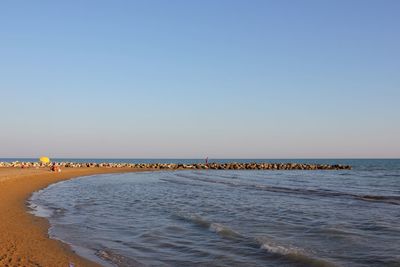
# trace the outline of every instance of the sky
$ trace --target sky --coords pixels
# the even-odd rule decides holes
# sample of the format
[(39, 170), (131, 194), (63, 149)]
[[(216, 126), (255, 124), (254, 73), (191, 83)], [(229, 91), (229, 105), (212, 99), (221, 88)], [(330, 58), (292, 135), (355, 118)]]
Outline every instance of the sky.
[(0, 1), (0, 157), (35, 157), (40, 156), (82, 158), (233, 158), (400, 158), (400, 5), (400, 1), (343, 0), (329, 1), (312, 0), (241, 1), (237, 0), (185, 1), (164, 0), (124, 1), (21, 1)]

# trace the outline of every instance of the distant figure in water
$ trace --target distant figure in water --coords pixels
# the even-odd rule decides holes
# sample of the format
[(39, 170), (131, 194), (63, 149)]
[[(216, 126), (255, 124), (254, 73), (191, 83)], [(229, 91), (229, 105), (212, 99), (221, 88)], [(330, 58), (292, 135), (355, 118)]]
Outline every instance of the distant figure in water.
[(208, 157), (206, 157), (205, 162), (206, 165), (208, 165)]

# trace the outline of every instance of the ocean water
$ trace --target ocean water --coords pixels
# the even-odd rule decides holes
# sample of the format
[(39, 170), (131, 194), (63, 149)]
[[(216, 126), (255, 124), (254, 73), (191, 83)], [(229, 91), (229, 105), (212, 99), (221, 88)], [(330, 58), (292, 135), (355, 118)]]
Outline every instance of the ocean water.
[(49, 218), (51, 226), (49, 235), (71, 245), (76, 252), (105, 266), (330, 266), (400, 266), (400, 160), (286, 160), (294, 162), (351, 164), (353, 170), (327, 171), (276, 171), (186, 170), (98, 175), (78, 178), (54, 184), (41, 191), (34, 193), (29, 202), (34, 214)]

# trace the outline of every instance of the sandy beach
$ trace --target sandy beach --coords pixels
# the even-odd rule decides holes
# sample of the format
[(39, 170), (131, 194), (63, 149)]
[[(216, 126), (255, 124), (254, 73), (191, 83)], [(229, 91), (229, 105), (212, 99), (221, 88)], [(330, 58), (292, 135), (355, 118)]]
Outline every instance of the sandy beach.
[(69, 246), (59, 241), (48, 238), (48, 229), (49, 225), (46, 219), (36, 217), (28, 212), (26, 201), (33, 192), (44, 188), (50, 184), (80, 176), (116, 172), (132, 172), (137, 170), (130, 168), (89, 168), (65, 169), (60, 173), (55, 173), (51, 172), (47, 169), (30, 169), (0, 168), (0, 266), (8, 267), (17, 266), (41, 266), (45, 267), (64, 266), (68, 267), (69, 263), (73, 263), (75, 267), (82, 266), (100, 266), (96, 264), (80, 257), (71, 250)]

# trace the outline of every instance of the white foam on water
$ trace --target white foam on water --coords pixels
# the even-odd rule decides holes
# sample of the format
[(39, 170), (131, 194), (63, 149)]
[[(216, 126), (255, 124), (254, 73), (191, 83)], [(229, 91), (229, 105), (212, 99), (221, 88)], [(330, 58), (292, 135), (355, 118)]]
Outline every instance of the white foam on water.
[(307, 266), (328, 267), (333, 267), (337, 266), (337, 265), (325, 260), (316, 257), (303, 249), (287, 244), (283, 245), (276, 242), (266, 237), (259, 237), (255, 239), (261, 246), (260, 248), (265, 250), (270, 253), (279, 255), (287, 257), (292, 259), (296, 261), (302, 262), (307, 264)]
[(37, 203), (38, 201), (39, 195), (37, 194), (41, 191), (37, 192), (35, 192), (29, 199), (27, 202), (28, 202), (29, 213), (30, 213), (38, 217), (48, 218), (52, 216), (54, 212), (52, 211), (54, 210), (44, 207), (44, 206)]
[(209, 227), (210, 230), (217, 233), (218, 234), (225, 236), (235, 237), (239, 237), (242, 235), (237, 232), (231, 229), (230, 228), (219, 223), (211, 223)]
[(260, 245), (261, 243), (261, 248), (266, 250), (271, 253), (283, 255), (287, 255), (291, 254), (296, 255), (300, 255), (305, 254), (305, 251), (304, 251), (299, 248), (287, 245), (285, 245), (279, 244), (265, 237), (259, 237), (255, 239)]

